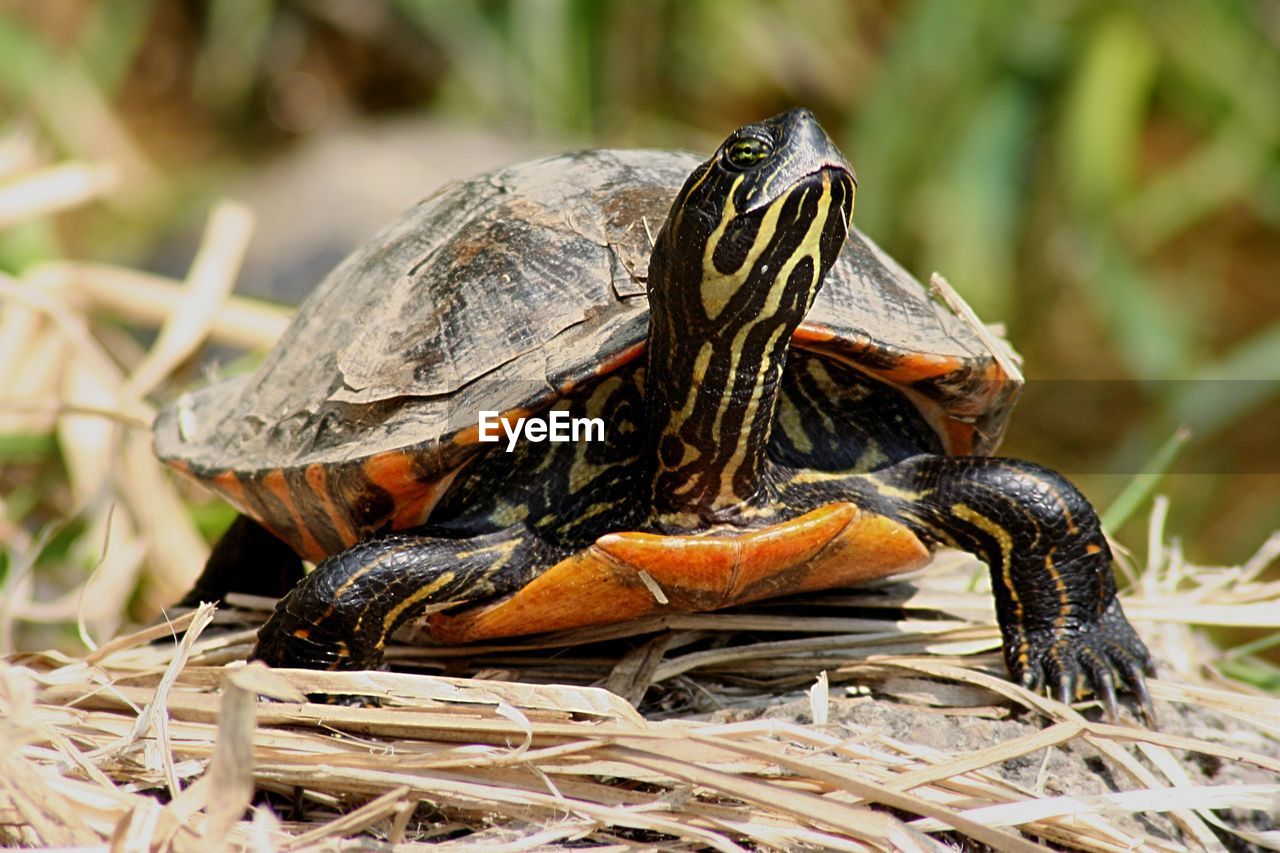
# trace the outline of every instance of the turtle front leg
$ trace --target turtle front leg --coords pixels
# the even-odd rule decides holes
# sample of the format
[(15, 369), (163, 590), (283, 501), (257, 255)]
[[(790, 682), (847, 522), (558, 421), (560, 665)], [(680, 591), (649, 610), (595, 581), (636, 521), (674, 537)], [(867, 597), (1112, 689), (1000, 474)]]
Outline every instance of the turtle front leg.
[(1110, 550), (1094, 508), (1070, 482), (1053, 471), (1021, 460), (975, 457), (916, 456), (868, 476), (886, 513), (898, 517), (923, 538), (969, 551), (987, 562), (991, 572), (1006, 665), (1015, 680), (1032, 689), (1046, 687), (1062, 702), (1072, 701), (1082, 680), (1100, 697), (1111, 716), (1116, 716), (1116, 681), (1119, 677), (1137, 697), (1148, 722), (1153, 721), (1152, 705), (1143, 674), (1154, 671), (1149, 652), (1127, 620), (1117, 597)]
[(1149, 723), (1153, 720), (1151, 702), (1143, 675), (1152, 671), (1150, 654), (1125, 617), (1117, 596), (1110, 551), (1095, 511), (1081, 493), (1060, 475), (1032, 463), (1008, 459), (919, 455), (867, 474), (780, 473), (778, 484), (783, 503), (794, 509), (808, 509), (836, 500), (852, 500), (861, 507), (899, 521), (928, 543), (947, 545), (971, 552), (987, 563), (991, 573), (1006, 664), (1014, 680), (1032, 689), (1046, 687), (1063, 702), (1073, 700), (1080, 683), (1091, 687), (1114, 718), (1116, 711), (1116, 683), (1121, 680), (1136, 696)]
[(324, 560), (277, 604), (274, 614), (260, 631), (252, 657), (273, 666), (334, 670), (375, 669), (382, 665), (385, 643), (398, 627), (428, 611), (505, 595), (525, 585), (549, 560), (551, 548), (521, 526), (470, 538), (455, 539), (421, 535), (393, 535), (363, 542)]

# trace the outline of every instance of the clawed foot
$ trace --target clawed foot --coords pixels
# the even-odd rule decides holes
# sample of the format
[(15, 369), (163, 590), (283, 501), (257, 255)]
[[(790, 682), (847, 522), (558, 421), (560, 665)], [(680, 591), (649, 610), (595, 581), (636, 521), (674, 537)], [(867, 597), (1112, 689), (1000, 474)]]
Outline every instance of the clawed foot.
[[(376, 670), (382, 668), (381, 648), (374, 648), (371, 653), (359, 656), (352, 654), (349, 638), (354, 636), (354, 632), (342, 630), (343, 623), (332, 615), (312, 622), (305, 621), (290, 610), (293, 592), (278, 604), (275, 613), (259, 631), (257, 643), (250, 657), (273, 667), (290, 667), (328, 671)], [(306, 694), (306, 699), (312, 703), (351, 707), (380, 707), (377, 697), (361, 694), (334, 694), (317, 692)]]
[[(1145, 675), (1154, 674), (1154, 664), (1146, 647), (1126, 619), (1118, 600), (1112, 602), (1099, 621), (1090, 625), (1030, 631), (1010, 644), (1006, 639), (1006, 649), (1014, 651), (1006, 659), (1015, 681), (1032, 690), (1044, 689), (1065, 705), (1075, 700), (1081, 687), (1098, 696), (1112, 722), (1118, 718), (1117, 680), (1135, 696), (1146, 724), (1153, 728), (1156, 722), (1153, 704), (1145, 682)], [(1025, 651), (1025, 657), (1018, 655), (1020, 649)]]

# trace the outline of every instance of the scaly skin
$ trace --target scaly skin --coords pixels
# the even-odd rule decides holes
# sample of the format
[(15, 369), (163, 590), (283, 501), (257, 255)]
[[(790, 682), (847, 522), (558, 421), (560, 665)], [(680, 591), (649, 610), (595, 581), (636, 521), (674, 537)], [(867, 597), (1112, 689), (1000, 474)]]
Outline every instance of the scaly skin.
[(277, 603), (276, 613), (261, 630), (252, 657), (272, 665), (334, 670), (379, 669), (386, 641), (398, 627), (430, 610), (502, 595), (521, 587), (560, 554), (520, 526), (469, 539), (449, 539), (427, 536), (395, 535), (367, 541), (327, 559)]
[(800, 508), (817, 507), (839, 497), (903, 522), (925, 542), (959, 548), (979, 556), (990, 568), (1006, 664), (1014, 679), (1030, 689), (1048, 688), (1063, 702), (1073, 701), (1082, 682), (1099, 695), (1111, 716), (1116, 717), (1116, 676), (1134, 692), (1148, 721), (1155, 718), (1143, 676), (1154, 667), (1147, 649), (1123, 615), (1111, 567), (1111, 553), (1096, 513), (1085, 497), (1061, 475), (1032, 463), (1014, 459), (920, 455), (867, 474), (846, 475), (796, 471), (779, 474), (778, 494), (783, 504)]
[[(1125, 618), (1115, 590), (1108, 546), (1093, 508), (1072, 484), (1048, 469), (1019, 460), (921, 455), (863, 474), (820, 474), (771, 466), (768, 475), (776, 512), (759, 516), (760, 523), (773, 523), (837, 501), (848, 501), (903, 523), (925, 542), (960, 548), (978, 556), (990, 566), (1006, 663), (1013, 678), (1030, 689), (1047, 688), (1063, 702), (1073, 700), (1082, 684), (1097, 694), (1114, 718), (1118, 678), (1135, 694), (1149, 720), (1154, 718), (1143, 676), (1153, 665), (1145, 647)], [(280, 602), (276, 615), (262, 631), (254, 657), (278, 665), (333, 669), (363, 669), (381, 666), (383, 645), (396, 628), (428, 611), (491, 600), (513, 592), (575, 549), (552, 545), (531, 529), (522, 525), (464, 539), (399, 535), (369, 541), (330, 558)]]
[[(1084, 683), (1115, 713), (1117, 680), (1124, 682), (1151, 716), (1143, 675), (1151, 659), (1121, 612), (1110, 567), (1110, 553), (1095, 512), (1075, 488), (1054, 472), (1017, 460), (941, 456), (942, 444), (908, 396), (822, 354), (789, 351), (793, 334), (808, 310), (845, 237), (854, 194), (853, 174), (809, 113), (794, 111), (737, 131), (685, 184), (655, 242), (650, 271), (650, 334), (645, 360), (575, 391), (557, 404), (584, 413), (614, 412), (613, 433), (602, 445), (526, 444), (510, 455), (496, 449), (466, 464), (419, 534), (376, 537), (328, 557), (284, 598), (262, 631), (254, 656), (274, 665), (338, 669), (379, 667), (386, 640), (399, 625), (424, 614), (489, 601), (526, 588), (548, 568), (581, 557), (586, 572), (617, 567), (596, 537), (615, 532), (722, 535), (776, 525), (837, 501), (893, 520), (921, 557), (919, 542), (960, 546), (990, 565), (1007, 665), (1015, 680), (1034, 688), (1047, 687), (1066, 702)], [(196, 590), (215, 594), (237, 550), (254, 551), (258, 564), (283, 562), (261, 543), (263, 530), (242, 525), (211, 563)], [(788, 581), (804, 574), (810, 555), (787, 551), (759, 562)], [(680, 540), (691, 563), (698, 543)], [(552, 592), (573, 596), (574, 580)]]

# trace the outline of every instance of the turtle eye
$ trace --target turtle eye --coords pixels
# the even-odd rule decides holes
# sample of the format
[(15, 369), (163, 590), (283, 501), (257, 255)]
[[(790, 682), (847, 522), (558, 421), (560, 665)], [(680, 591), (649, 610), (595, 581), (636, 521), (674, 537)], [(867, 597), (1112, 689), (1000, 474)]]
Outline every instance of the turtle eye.
[(746, 169), (757, 165), (765, 160), (771, 155), (773, 148), (771, 142), (756, 136), (748, 136), (732, 142), (728, 147), (725, 153), (726, 160), (729, 165), (738, 169)]

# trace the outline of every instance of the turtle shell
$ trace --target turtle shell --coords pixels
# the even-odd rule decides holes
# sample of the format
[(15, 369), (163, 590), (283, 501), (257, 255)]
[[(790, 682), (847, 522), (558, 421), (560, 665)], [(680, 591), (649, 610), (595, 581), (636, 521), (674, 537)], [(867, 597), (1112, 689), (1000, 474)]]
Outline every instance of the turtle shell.
[[(408, 211), (341, 263), (300, 307), (291, 325), (256, 373), (209, 385), (160, 415), (155, 426), (156, 452), (166, 463), (205, 484), (313, 560), (381, 531), (422, 524), (462, 463), (479, 449), (477, 417), (481, 409), (520, 415), (545, 406), (576, 385), (614, 369), (643, 352), (647, 330), (646, 278), (649, 250), (677, 191), (701, 159), (685, 152), (597, 150), (566, 154), (505, 168), (445, 188)], [(930, 298), (924, 287), (861, 233), (854, 229), (792, 345), (841, 360), (902, 389), (933, 424), (949, 454), (988, 453), (997, 445), (1019, 388), (970, 324)]]

